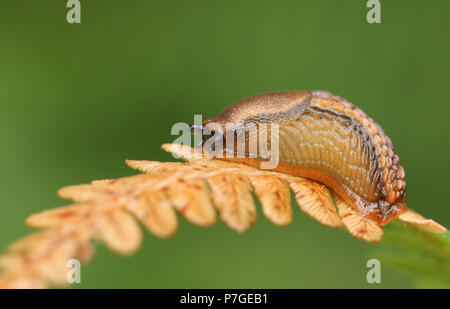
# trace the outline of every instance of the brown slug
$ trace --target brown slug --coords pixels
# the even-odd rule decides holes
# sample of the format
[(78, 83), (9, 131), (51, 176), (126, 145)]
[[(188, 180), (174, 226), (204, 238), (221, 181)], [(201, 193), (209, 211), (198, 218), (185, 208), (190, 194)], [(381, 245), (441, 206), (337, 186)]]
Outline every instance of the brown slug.
[[(249, 124), (276, 123), (279, 129), (279, 163), (273, 171), (311, 179), (325, 185), (337, 194), (361, 215), (374, 221), (381, 226), (398, 216), (407, 209), (404, 202), (406, 191), (405, 173), (393, 148), (393, 144), (382, 128), (361, 110), (344, 99), (323, 91), (281, 92), (262, 94), (247, 98), (232, 104), (216, 117), (204, 121), (202, 129), (208, 130), (210, 135), (219, 132), (226, 144), (228, 124), (233, 123)], [(248, 144), (245, 149), (247, 155), (243, 158), (223, 158), (256, 167), (264, 159), (260, 156), (254, 157), (248, 156)]]

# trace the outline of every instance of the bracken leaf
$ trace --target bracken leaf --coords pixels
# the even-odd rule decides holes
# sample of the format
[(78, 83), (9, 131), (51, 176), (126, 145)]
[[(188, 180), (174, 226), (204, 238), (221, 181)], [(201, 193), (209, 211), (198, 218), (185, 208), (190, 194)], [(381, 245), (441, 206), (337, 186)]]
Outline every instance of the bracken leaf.
[(444, 227), (433, 220), (429, 219), (426, 219), (417, 213), (409, 209), (404, 213), (400, 214), (398, 218), (400, 221), (420, 227), (425, 230), (435, 233), (444, 233), (447, 231)]
[(256, 208), (253, 201), (250, 184), (248, 179), (242, 176), (226, 175), (219, 175), (208, 177), (208, 182), (211, 188), (214, 202), (221, 215), (221, 219), (233, 230), (237, 232), (243, 232), (249, 229), (256, 219)]
[(345, 226), (352, 235), (357, 238), (362, 239), (368, 242), (379, 242), (383, 235), (383, 230), (374, 221), (365, 218), (359, 214), (352, 208), (346, 204), (342, 198), (336, 196), (336, 205), (338, 209), (340, 215)]
[(290, 185), (295, 194), (296, 200), (302, 211), (303, 211), (324, 225), (337, 228), (342, 226), (342, 221), (337, 213), (329, 189), (323, 185), (312, 181), (300, 179), (295, 179), (290, 182)]
[(112, 250), (120, 254), (127, 255), (134, 253), (139, 247), (141, 242), (142, 234), (134, 219), (129, 214), (122, 210), (119, 210), (100, 216), (96, 221), (94, 228), (95, 233), (94, 237), (102, 241)]
[(251, 176), (250, 180), (255, 193), (262, 205), (262, 209), (265, 216), (275, 224), (282, 226), (290, 224), (292, 220), (292, 212), (290, 194), (289, 186), (287, 182), (274, 176)]
[[(62, 198), (74, 201), (73, 205), (48, 210), (29, 216), (25, 222), (27, 226), (45, 229), (20, 239), (9, 246), (0, 259), (0, 288), (38, 288), (65, 284), (66, 262), (70, 259), (76, 258), (84, 262), (89, 261), (94, 251), (91, 240), (99, 240), (119, 254), (128, 255), (136, 251), (141, 244), (142, 234), (137, 222), (141, 223), (149, 232), (158, 237), (167, 238), (174, 234), (178, 225), (175, 209), (193, 224), (205, 227), (215, 223), (217, 209), (223, 222), (234, 231), (241, 233), (251, 228), (256, 219), (256, 210), (252, 190), (260, 201), (264, 215), (275, 224), (282, 226), (289, 224), (293, 218), (290, 197), (290, 188), (294, 191), (296, 200), (303, 211), (322, 224), (337, 228), (343, 223), (353, 236), (371, 242), (379, 242), (384, 232), (375, 222), (365, 218), (336, 195), (337, 212), (328, 188), (321, 184), (307, 179), (269, 171), (259, 170), (243, 164), (207, 158), (197, 154), (189, 147), (167, 143), (162, 147), (189, 162), (126, 161), (129, 166), (144, 173), (123, 178), (93, 181), (92, 183), (65, 187), (58, 191)], [(445, 231), (444, 227), (413, 212), (409, 211), (399, 216), (400, 220), (416, 227), (439, 233)]]
[(133, 202), (130, 203), (127, 207), (146, 228), (153, 234), (158, 237), (165, 238), (172, 236), (176, 231), (178, 224), (176, 215), (166, 194), (162, 191), (157, 191), (152, 194), (144, 193)]

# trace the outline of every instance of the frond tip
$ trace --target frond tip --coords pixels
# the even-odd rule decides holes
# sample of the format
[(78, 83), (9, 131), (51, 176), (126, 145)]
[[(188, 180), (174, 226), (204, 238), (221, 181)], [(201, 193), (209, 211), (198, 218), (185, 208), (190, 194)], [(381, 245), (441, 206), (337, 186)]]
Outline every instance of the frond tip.
[[(110, 180), (94, 181), (88, 184), (65, 187), (58, 191), (62, 198), (74, 201), (73, 205), (48, 210), (29, 216), (25, 222), (27, 226), (44, 229), (21, 239), (9, 246), (6, 253), (0, 257), (0, 266), (3, 270), (0, 276), (0, 288), (42, 288), (52, 284), (61, 285), (66, 283), (66, 261), (75, 257), (86, 263), (91, 257), (94, 249), (90, 240), (101, 241), (112, 250), (123, 255), (132, 254), (140, 247), (142, 236), (137, 221), (152, 234), (161, 238), (167, 238), (174, 234), (178, 226), (176, 211), (192, 224), (203, 227), (210, 226), (216, 222), (216, 209), (222, 221), (232, 230), (240, 233), (249, 230), (256, 220), (256, 208), (252, 194), (252, 190), (261, 203), (263, 214), (274, 224), (281, 226), (289, 224), (292, 219), (290, 193), (291, 189), (301, 210), (322, 224), (334, 228), (345, 226), (353, 236), (371, 242), (379, 242), (383, 234), (382, 229), (373, 222), (363, 217), (322, 184), (307, 179), (274, 172), (262, 171), (245, 165), (195, 156), (192, 148), (173, 144), (165, 144), (162, 149), (176, 154), (188, 162), (126, 161), (129, 166), (144, 173), (133, 176)], [(399, 220), (435, 232), (446, 232), (445, 228), (433, 221), (410, 211), (400, 215)]]

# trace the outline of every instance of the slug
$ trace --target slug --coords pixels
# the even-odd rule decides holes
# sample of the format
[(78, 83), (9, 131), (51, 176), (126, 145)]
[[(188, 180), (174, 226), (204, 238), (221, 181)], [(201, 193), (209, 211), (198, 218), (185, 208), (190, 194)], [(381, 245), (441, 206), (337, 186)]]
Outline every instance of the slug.
[[(390, 139), (379, 125), (361, 110), (342, 98), (323, 91), (281, 92), (262, 94), (244, 99), (233, 104), (224, 110), (216, 117), (203, 121), (201, 128), (205, 137), (203, 141), (217, 133), (223, 140), (223, 146), (229, 137), (229, 127), (235, 124), (255, 124), (258, 129), (264, 123), (278, 125), (279, 162), (273, 171), (306, 178), (322, 183), (339, 196), (361, 215), (376, 222), (381, 227), (407, 210), (404, 202), (406, 191), (405, 173)], [(245, 157), (241, 158), (224, 156), (222, 160), (230, 160), (246, 164), (258, 168), (260, 162), (267, 159), (259, 154), (255, 157), (250, 156), (248, 144), (245, 149)], [(227, 152), (225, 145), (222, 151)]]

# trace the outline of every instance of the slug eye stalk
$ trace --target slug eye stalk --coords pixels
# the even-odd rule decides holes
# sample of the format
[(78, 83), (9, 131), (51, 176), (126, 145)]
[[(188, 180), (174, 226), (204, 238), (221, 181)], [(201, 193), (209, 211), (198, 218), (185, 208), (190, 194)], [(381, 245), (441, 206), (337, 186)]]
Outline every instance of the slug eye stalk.
[[(201, 137), (201, 141), (196, 144), (194, 148), (201, 149), (209, 156), (213, 157), (216, 150), (216, 146), (219, 142), (223, 146), (223, 136), (214, 131), (212, 131), (207, 127), (202, 124), (190, 124), (189, 127), (191, 134)], [(208, 147), (204, 146), (208, 143)]]

